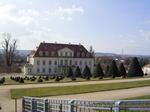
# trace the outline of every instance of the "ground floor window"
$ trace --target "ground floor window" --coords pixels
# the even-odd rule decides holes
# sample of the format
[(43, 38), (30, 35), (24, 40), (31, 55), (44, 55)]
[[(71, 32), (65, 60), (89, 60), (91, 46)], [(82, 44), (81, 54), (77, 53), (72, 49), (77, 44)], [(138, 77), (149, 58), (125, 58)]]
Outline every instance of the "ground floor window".
[(49, 73), (51, 73), (51, 68), (49, 68)]
[(45, 68), (43, 68), (43, 73), (45, 73)]
[(40, 69), (38, 67), (37, 69), (37, 73), (40, 73)]

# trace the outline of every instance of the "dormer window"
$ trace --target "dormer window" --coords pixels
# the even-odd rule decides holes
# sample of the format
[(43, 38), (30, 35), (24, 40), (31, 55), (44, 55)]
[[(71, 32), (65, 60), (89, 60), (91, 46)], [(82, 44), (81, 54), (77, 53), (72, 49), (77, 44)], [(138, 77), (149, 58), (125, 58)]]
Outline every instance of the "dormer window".
[(43, 52), (43, 56), (45, 56), (45, 52)]
[(64, 53), (60, 52), (60, 56), (63, 56), (63, 54)]
[(69, 53), (65, 52), (65, 56), (68, 56), (68, 54)]
[(82, 51), (82, 57), (86, 56), (85, 55), (84, 51), (83, 53)]
[(89, 57), (89, 53), (88, 54), (87, 52), (86, 57)]
[(51, 56), (54, 56), (54, 51), (52, 51), (51, 54)]
[(80, 57), (80, 53), (78, 51), (77, 56), (78, 57)]
[(70, 57), (72, 57), (72, 52), (70, 52)]
[(46, 52), (46, 56), (49, 56), (49, 52), (47, 50)]
[(42, 56), (43, 56), (43, 52), (41, 51), (39, 51), (39, 55)]

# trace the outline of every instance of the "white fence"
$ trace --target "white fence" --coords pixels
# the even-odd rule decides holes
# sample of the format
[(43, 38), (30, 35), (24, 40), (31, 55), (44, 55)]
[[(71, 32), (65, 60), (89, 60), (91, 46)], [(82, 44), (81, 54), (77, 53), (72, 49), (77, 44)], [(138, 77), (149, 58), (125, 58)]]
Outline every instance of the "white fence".
[(97, 101), (91, 101), (73, 100), (67, 100), (49, 99), (38, 98), (28, 97), (23, 97), (22, 104), (22, 112), (150, 112), (150, 100), (123, 100), (117, 101), (111, 100), (107, 100), (101, 101), (103, 100)]

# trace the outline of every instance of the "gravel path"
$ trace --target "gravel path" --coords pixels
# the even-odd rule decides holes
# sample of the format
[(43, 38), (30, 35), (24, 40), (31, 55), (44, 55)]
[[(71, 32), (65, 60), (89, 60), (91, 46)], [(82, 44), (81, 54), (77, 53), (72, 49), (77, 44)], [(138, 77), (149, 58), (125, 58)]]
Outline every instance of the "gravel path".
[(106, 91), (100, 92), (86, 93), (82, 94), (66, 95), (58, 96), (50, 97), (48, 98), (68, 99), (78, 99), (82, 100), (80, 99), (85, 100), (110, 100), (123, 99), (131, 97), (136, 97), (146, 95), (150, 95), (150, 86), (146, 87), (142, 87), (136, 88), (126, 89), (118, 90)]
[[(14, 99), (13, 101), (10, 97), (10, 89), (23, 88), (28, 88), (41, 87), (45, 87), (62, 86), (77, 85), (94, 84), (110, 83), (123, 82), (127, 82), (143, 80), (150, 80), (150, 78), (138, 78), (136, 79), (131, 79), (117, 80), (113, 80), (97, 81), (93, 81), (79, 82), (61, 83), (55, 83), (39, 84), (35, 84), (17, 85), (8, 85), (0, 86), (0, 105), (2, 106), (2, 110), (0, 110), (0, 112), (14, 112)], [(120, 90), (109, 91), (101, 92), (87, 93), (83, 94), (69, 95), (59, 96), (55, 96), (55, 98), (75, 99), (93, 100), (108, 99), (117, 99), (126, 98), (130, 96), (136, 96), (149, 95), (150, 93), (150, 87), (141, 87), (139, 88), (128, 89)], [(21, 100), (22, 99), (18, 100), (18, 112), (21, 112)]]

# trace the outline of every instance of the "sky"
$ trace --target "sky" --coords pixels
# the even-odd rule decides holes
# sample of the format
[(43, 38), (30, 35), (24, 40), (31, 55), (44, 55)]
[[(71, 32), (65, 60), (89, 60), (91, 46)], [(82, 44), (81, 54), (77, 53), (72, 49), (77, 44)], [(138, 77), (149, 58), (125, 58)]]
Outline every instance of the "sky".
[(38, 46), (40, 42), (50, 42), (79, 44), (80, 43), (84, 45), (88, 50), (90, 45), (92, 45), (95, 52), (122, 53), (123, 48), (124, 54), (129, 54), (150, 55), (150, 0), (0, 0), (0, 41), (4, 40), (1, 36), (3, 32), (7, 32), (11, 34), (12, 38), (16, 38), (18, 41), (18, 49), (23, 49), (30, 50), (34, 49)]

